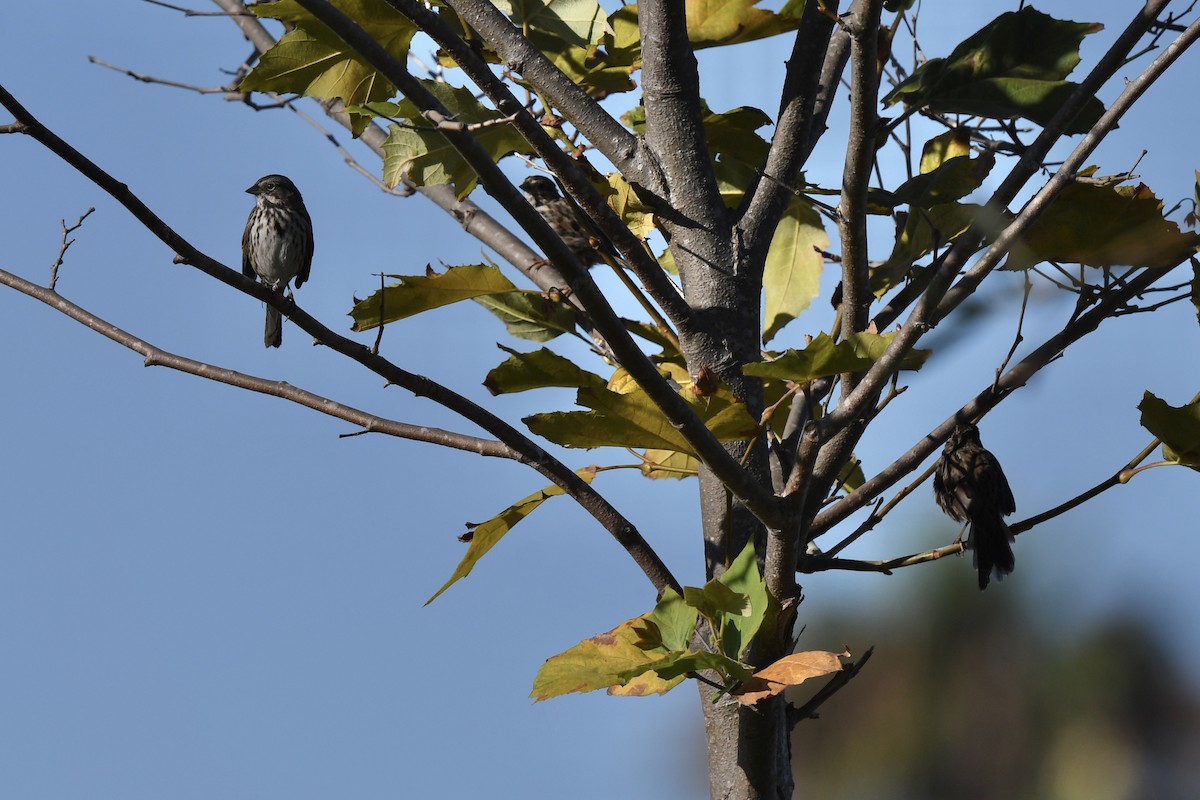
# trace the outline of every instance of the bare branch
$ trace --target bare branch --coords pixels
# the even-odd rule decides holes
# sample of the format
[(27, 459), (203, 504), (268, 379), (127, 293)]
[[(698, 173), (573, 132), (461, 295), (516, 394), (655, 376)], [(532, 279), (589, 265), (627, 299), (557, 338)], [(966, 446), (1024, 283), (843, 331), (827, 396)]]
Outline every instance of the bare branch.
[(430, 427), (413, 425), (377, 416), (283, 382), (249, 375), (175, 354), (160, 348), (108, 322), (61, 296), (51, 288), (41, 287), (4, 270), (0, 270), (0, 283), (40, 301), (115, 342), (144, 356), (144, 366), (161, 366), (239, 388), (281, 398), (361, 427), (364, 432), (378, 433), (475, 453), (482, 456), (504, 458), (529, 463), (520, 453), (500, 442)]

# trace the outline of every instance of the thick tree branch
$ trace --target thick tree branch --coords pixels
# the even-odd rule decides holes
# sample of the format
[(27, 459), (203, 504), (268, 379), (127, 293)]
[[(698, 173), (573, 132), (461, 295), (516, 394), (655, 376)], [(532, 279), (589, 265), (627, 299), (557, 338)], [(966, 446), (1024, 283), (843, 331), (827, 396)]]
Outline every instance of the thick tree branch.
[(823, 0), (807, 0), (787, 66), (776, 128), (762, 172), (768, 179), (758, 181), (747, 193), (747, 207), (734, 232), (739, 241), (735, 248), (741, 272), (751, 281), (764, 262), (775, 230), (793, 196), (791, 189), (795, 185), (809, 151), (804, 145), (813, 139), (812, 132), (818, 122), (815, 117), (822, 72), (834, 23), (831, 14), (836, 13), (836, 2), (827, 14), (823, 9)]
[(190, 265), (221, 282), (274, 307), (325, 346), (357, 362), (389, 382), (434, 401), (475, 424), (521, 454), (530, 466), (562, 488), (611, 533), (636, 562), (658, 591), (667, 586), (679, 589), (679, 584), (666, 566), (633, 525), (604, 498), (570, 469), (512, 426), (464, 397), (429, 379), (404, 370), (368, 348), (331, 330), (282, 295), (224, 265), (200, 251), (169, 226), (123, 184), (89, 160), (43, 125), (0, 85), (0, 103), (14, 115), (18, 124), (12, 131), (29, 135), (118, 201), (148, 230), (176, 253), (176, 260)]
[[(841, 194), (837, 215), (841, 250), (842, 278), (841, 335), (847, 338), (866, 329), (870, 306), (874, 298), (870, 288), (867, 240), (867, 191), (877, 148), (876, 141), (879, 74), (878, 63), (878, 36), (883, 0), (864, 0), (844, 23), (850, 32), (851, 102), (849, 131)], [(843, 398), (854, 389), (856, 380), (853, 374), (842, 376)]]
[[(445, 137), (475, 170), (486, 189), (534, 239), (550, 259), (569, 272), (568, 283), (619, 361), (687, 441), (697, 455), (754, 514), (768, 524), (780, 518), (780, 508), (771, 492), (756, 481), (724, 448), (682, 398), (662, 377), (655, 366), (636, 344), (584, 267), (522, 195), (516, 189), (471, 135), (465, 131), (444, 130)], [(296, 0), (308, 11), (393, 84), (424, 113), (448, 117), (448, 111), (400, 64), (356, 24), (324, 0)]]
[[(687, 231), (698, 228), (711, 236), (725, 227), (727, 214), (716, 184), (702, 121), (702, 110), (697, 63), (688, 35), (685, 3), (681, 0), (645, 0), (637, 5), (643, 57), (643, 104), (646, 110), (646, 142), (663, 171), (665, 198), (675, 213), (667, 226), (673, 240), (681, 235), (687, 248)], [(684, 271), (680, 254), (676, 252), (676, 261)], [(702, 253), (705, 248), (697, 246), (693, 251)]]

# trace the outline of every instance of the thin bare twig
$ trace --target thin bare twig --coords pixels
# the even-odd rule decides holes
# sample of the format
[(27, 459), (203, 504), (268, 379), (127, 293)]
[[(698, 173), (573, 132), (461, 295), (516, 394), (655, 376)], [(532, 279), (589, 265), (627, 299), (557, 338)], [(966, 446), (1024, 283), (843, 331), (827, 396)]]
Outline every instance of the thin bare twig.
[(81, 227), (86, 219), (96, 210), (91, 206), (72, 226), (68, 227), (64, 219), (60, 221), (62, 228), (62, 240), (59, 252), (50, 270), (49, 291), (55, 292), (59, 270), (62, 265), (66, 252), (76, 240), (68, 238), (70, 234)]

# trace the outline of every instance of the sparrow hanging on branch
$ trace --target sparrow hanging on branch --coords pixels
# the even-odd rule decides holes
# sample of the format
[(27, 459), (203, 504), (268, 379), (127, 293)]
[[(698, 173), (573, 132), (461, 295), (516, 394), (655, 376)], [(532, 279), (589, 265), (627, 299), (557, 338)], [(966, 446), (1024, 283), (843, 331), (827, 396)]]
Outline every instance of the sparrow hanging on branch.
[(576, 207), (570, 200), (560, 195), (558, 188), (553, 180), (543, 175), (533, 175), (526, 178), (519, 186), (530, 203), (585, 267), (589, 267), (599, 263), (616, 263), (620, 257), (599, 231), (589, 230)]
[(1000, 579), (1014, 570), (1015, 559), (1010, 543), (1014, 538), (1002, 517), (1015, 512), (1015, 501), (1007, 480), (996, 457), (981, 444), (978, 428), (974, 424), (960, 422), (945, 445), (942, 455), (935, 465), (933, 484), (936, 501), (943, 511), (954, 520), (969, 523), (970, 531), (967, 547), (973, 550), (980, 590), (986, 588), (993, 573)]
[[(293, 279), (297, 289), (308, 279), (314, 250), (312, 223), (299, 191), (290, 179), (281, 175), (266, 175), (245, 191), (256, 197), (255, 206), (250, 213), (242, 238), (242, 272), (248, 277), (260, 279), (265, 285), (278, 292), (284, 290)], [(280, 347), (282, 338), (282, 316), (276, 308), (267, 305), (264, 338), (265, 347)]]

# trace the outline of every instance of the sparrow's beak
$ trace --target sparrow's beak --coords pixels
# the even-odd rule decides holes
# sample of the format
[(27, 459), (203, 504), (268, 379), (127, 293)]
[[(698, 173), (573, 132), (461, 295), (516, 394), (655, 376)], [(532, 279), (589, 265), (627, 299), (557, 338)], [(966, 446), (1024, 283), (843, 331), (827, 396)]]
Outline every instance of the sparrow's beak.
[(261, 192), (259, 192), (257, 184), (245, 190), (247, 194), (248, 193), (253, 195), (257, 195)]

